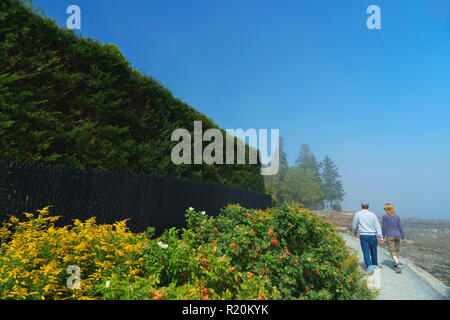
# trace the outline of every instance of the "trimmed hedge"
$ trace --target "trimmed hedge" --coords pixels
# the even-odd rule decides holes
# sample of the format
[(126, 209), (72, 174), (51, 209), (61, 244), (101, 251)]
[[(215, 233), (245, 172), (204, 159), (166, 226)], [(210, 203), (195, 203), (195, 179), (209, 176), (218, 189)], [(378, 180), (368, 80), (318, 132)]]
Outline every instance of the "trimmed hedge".
[(264, 191), (264, 184), (260, 172), (260, 165), (174, 165), (170, 159), (171, 150), (176, 143), (170, 141), (171, 133), (177, 128), (185, 128), (192, 132), (194, 120), (202, 121), (204, 130), (218, 127), (210, 118), (172, 96), (171, 92), (149, 76), (145, 76), (132, 68), (116, 46), (109, 44), (102, 45), (96, 40), (79, 38), (73, 31), (59, 28), (53, 20), (43, 17), (19, 0), (5, 0), (0, 2), (0, 158), (6, 160), (35, 161), (68, 165), (73, 167), (141, 173), (151, 173), (165, 176), (180, 177), (198, 181), (213, 182), (256, 191)]

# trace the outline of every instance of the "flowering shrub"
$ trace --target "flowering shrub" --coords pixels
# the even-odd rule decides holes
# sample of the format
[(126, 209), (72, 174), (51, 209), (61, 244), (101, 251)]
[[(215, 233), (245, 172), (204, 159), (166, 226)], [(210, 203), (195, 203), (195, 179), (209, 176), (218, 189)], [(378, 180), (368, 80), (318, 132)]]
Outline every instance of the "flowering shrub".
[[(166, 230), (162, 236), (155, 238), (150, 227), (147, 232), (136, 234), (129, 232), (124, 221), (109, 225), (97, 225), (94, 217), (84, 222), (76, 220), (71, 227), (58, 228), (53, 225), (59, 217), (48, 217), (48, 207), (40, 211), (38, 216), (26, 214), (28, 221), (21, 222), (13, 216), (0, 230), (0, 298), (7, 299), (177, 299), (370, 299), (374, 294), (361, 279), (362, 275), (358, 270), (357, 260), (345, 246), (344, 240), (334, 230), (332, 226), (314, 214), (296, 205), (284, 205), (279, 208), (264, 210), (251, 210), (235, 205), (229, 205), (216, 217), (210, 217), (204, 212), (195, 212), (192, 207), (186, 212), (187, 228)], [(65, 285), (69, 276), (66, 271), (69, 265), (77, 265), (81, 271), (80, 289), (71, 290)]]
[(112, 278), (110, 289), (100, 286), (104, 298), (111, 299), (206, 299), (276, 299), (280, 297), (278, 290), (271, 286), (268, 277), (264, 275), (253, 275), (240, 273), (231, 263), (231, 259), (212, 243), (198, 243), (198, 235), (189, 230), (178, 230), (173, 228), (165, 232), (158, 240), (150, 240), (147, 235), (142, 235), (144, 244), (143, 253), (144, 263), (142, 267), (142, 277), (136, 280), (118, 275)]
[(264, 211), (246, 209), (237, 205), (228, 205), (217, 218), (208, 218), (193, 211), (187, 211), (188, 228), (198, 235), (198, 244), (205, 243), (212, 243), (226, 255), (242, 274), (251, 273), (257, 275), (266, 275), (270, 280), (271, 285), (281, 292), (281, 299), (368, 299), (373, 297), (374, 293), (368, 289), (365, 283), (361, 280), (363, 276), (358, 269), (358, 261), (345, 246), (345, 242), (341, 236), (337, 234), (332, 225), (308, 210), (300, 208), (297, 204), (285, 204), (280, 207)]
[[(129, 277), (134, 277), (138, 271), (143, 259), (140, 254), (141, 243), (137, 241), (136, 237), (127, 230), (125, 221), (118, 222), (112, 225), (97, 225), (94, 217), (84, 222), (75, 219), (73, 227), (56, 228), (53, 223), (60, 218), (48, 216), (48, 207), (39, 211), (37, 218), (32, 214), (25, 213), (28, 221), (20, 222), (18, 218), (12, 216), (9, 221), (0, 228), (0, 299), (60, 299), (69, 298), (80, 299), (92, 297), (94, 286), (104, 277), (113, 276), (118, 273), (125, 274)], [(67, 268), (72, 265), (79, 267), (81, 274), (80, 288), (76, 290), (70, 290), (66, 284), (68, 277)]]

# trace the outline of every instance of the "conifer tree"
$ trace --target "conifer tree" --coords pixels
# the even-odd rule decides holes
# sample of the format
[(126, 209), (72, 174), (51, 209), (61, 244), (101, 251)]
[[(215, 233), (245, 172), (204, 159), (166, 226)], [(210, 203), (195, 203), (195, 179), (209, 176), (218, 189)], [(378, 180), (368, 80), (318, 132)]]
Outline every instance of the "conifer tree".
[(334, 205), (338, 205), (339, 201), (343, 201), (343, 196), (345, 195), (340, 177), (337, 166), (334, 163), (327, 155), (322, 162), (322, 189), (324, 193), (324, 200), (328, 203), (330, 208), (333, 208)]
[(304, 169), (312, 172), (315, 177), (320, 180), (320, 165), (317, 161), (308, 144), (305, 143), (301, 146), (299, 154), (295, 162), (296, 165), (299, 165)]

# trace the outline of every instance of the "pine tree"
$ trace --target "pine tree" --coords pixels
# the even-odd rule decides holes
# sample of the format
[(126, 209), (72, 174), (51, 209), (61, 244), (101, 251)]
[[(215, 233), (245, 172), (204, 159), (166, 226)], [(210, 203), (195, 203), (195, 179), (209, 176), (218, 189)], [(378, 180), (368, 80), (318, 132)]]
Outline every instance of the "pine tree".
[(300, 152), (295, 162), (296, 165), (300, 165), (304, 170), (311, 171), (316, 178), (320, 180), (321, 176), (320, 175), (320, 165), (317, 161), (308, 144), (304, 143), (300, 148)]
[(336, 205), (340, 204), (338, 202), (343, 200), (344, 193), (342, 183), (339, 179), (341, 176), (339, 175), (337, 166), (334, 163), (327, 155), (322, 162), (323, 171), (322, 172), (322, 189), (324, 193), (324, 200), (328, 202), (331, 209), (336, 203)]
[(282, 137), (280, 137), (279, 142), (279, 152), (280, 172), (280, 180), (284, 180), (283, 179), (289, 167), (287, 159), (287, 155), (284, 150), (284, 141)]
[(279, 201), (283, 201), (283, 197), (280, 192), (281, 190), (281, 185), (287, 172), (289, 168), (287, 159), (287, 155), (284, 150), (284, 141), (282, 137), (279, 138), (279, 143), (278, 147), (275, 152), (279, 152), (279, 170), (277, 174), (272, 176), (265, 176), (264, 179), (266, 184), (268, 185)]

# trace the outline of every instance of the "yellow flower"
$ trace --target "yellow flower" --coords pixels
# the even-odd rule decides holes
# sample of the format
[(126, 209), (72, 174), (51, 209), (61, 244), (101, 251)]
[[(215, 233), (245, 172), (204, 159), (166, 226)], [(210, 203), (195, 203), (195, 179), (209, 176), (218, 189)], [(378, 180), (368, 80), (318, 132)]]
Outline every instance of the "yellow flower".
[(34, 214), (24, 212), (24, 214), (27, 218), (31, 218), (34, 217)]
[[(130, 276), (134, 277), (141, 272), (140, 266), (144, 259), (133, 260), (128, 257), (140, 254), (141, 243), (133, 241), (134, 235), (126, 228), (126, 220), (117, 222), (112, 225), (96, 225), (95, 216), (85, 221), (75, 220), (73, 226), (55, 227), (53, 223), (61, 217), (56, 216), (48, 217), (49, 207), (37, 211), (40, 215), (25, 214), (28, 221), (19, 222), (17, 218), (12, 215), (0, 230), (0, 238), (9, 240), (0, 246), (0, 288), (0, 299), (31, 299), (36, 298), (65, 299), (69, 298), (80, 299), (91, 299), (87, 294), (102, 279), (105, 274), (114, 275), (114, 266), (126, 263), (130, 269)], [(69, 276), (66, 271), (68, 266), (75, 264), (81, 269), (81, 288), (74, 292), (68, 289), (65, 282)], [(28, 293), (29, 287), (33, 287), (33, 292)]]

